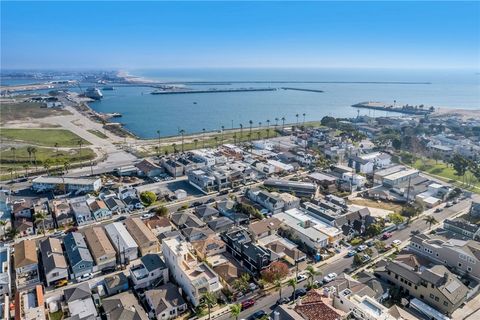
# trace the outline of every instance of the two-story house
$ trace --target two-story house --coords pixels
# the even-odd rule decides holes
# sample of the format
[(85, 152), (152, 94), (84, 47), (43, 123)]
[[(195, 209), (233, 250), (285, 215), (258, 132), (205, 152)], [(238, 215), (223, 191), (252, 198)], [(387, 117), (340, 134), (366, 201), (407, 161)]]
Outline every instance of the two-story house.
[(39, 246), (42, 259), (43, 271), (44, 271), (46, 284), (47, 287), (60, 280), (69, 278), (68, 267), (61, 244), (60, 240), (56, 238), (49, 237), (39, 242)]
[(14, 266), (16, 274), (16, 285), (17, 289), (32, 286), (39, 283), (39, 269), (36, 244), (34, 240), (24, 240), (19, 242), (14, 245)]
[(116, 252), (113, 246), (108, 238), (104, 229), (100, 226), (96, 226), (94, 227), (88, 228), (83, 231), (85, 238), (86, 242), (94, 260), (95, 264), (94, 271), (99, 271), (105, 268), (110, 268), (116, 266), (117, 260)]
[(155, 254), (147, 254), (140, 258), (140, 262), (135, 264), (130, 267), (130, 273), (133, 284), (135, 289), (152, 287), (156, 287), (159, 285), (167, 283), (169, 279), (169, 275), (167, 266), (162, 259), (160, 254), (156, 253)]
[(87, 273), (91, 273), (93, 270), (93, 259), (87, 246), (82, 234), (78, 232), (72, 232), (67, 234), (64, 238), (64, 245), (66, 253), (68, 258), (69, 264), (71, 270), (72, 278), (78, 278)]
[(147, 303), (151, 310), (151, 316), (157, 319), (167, 320), (171, 319), (175, 319), (181, 314), (187, 310), (187, 305), (179, 291), (179, 288), (175, 285), (171, 283), (167, 283), (155, 289), (149, 290), (145, 292), (145, 299)]

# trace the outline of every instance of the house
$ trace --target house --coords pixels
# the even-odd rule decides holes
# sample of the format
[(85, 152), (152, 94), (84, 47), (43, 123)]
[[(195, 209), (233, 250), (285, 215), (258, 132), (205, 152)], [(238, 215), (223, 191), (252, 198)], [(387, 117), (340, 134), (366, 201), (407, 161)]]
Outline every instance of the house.
[(98, 315), (98, 313), (92, 298), (92, 293), (88, 282), (85, 282), (73, 287), (65, 289), (63, 293), (65, 301), (68, 306), (69, 313), (70, 315), (70, 319), (95, 319)]
[(124, 221), (125, 227), (137, 244), (139, 249), (142, 256), (150, 253), (154, 253), (159, 252), (159, 245), (158, 241), (156, 237), (150, 229), (144, 224), (140, 218), (130, 218)]
[(187, 228), (191, 227), (200, 228), (206, 226), (206, 223), (199, 219), (198, 217), (191, 213), (187, 212), (183, 211), (185, 212), (176, 212), (172, 214), (170, 218), (173, 224), (179, 229)]
[(93, 270), (93, 259), (87, 246), (82, 234), (78, 232), (71, 232), (66, 235), (63, 240), (66, 253), (68, 259), (71, 272), (73, 278), (78, 278), (87, 273), (91, 273)]
[(128, 211), (132, 211), (136, 209), (143, 209), (144, 207), (140, 200), (135, 196), (136, 197), (129, 197), (131, 196), (124, 198), (123, 201), (125, 204), (126, 210)]
[(123, 200), (130, 197), (131, 198), (135, 198), (137, 197), (137, 193), (136, 189), (130, 186), (127, 187), (121, 188), (120, 187), (118, 194), (118, 198), (121, 200)]
[(11, 253), (10, 246), (1, 245), (0, 248), (0, 299), (4, 300), (5, 296), (11, 297), (12, 292), (11, 277), (11, 260), (10, 255)]
[(77, 193), (82, 192), (86, 193), (100, 190), (102, 183), (100, 178), (95, 179), (85, 178), (63, 177), (45, 176), (41, 176), (32, 180), (32, 189), (37, 192), (45, 192), (51, 190), (53, 190), (59, 186), (63, 186), (67, 192), (72, 192)]
[(285, 192), (292, 193), (296, 196), (303, 197), (311, 197), (317, 193), (317, 187), (314, 183), (306, 182), (293, 181), (278, 179), (267, 179), (264, 183), (265, 187), (279, 190), (281, 192)]
[(188, 243), (183, 241), (178, 237), (164, 239), (162, 242), (162, 248), (163, 256), (168, 267), (172, 277), (181, 288), (183, 292), (194, 306), (198, 306), (203, 295), (207, 292), (215, 293), (222, 289), (218, 276), (205, 262), (199, 262), (191, 252)]
[(246, 269), (242, 268), (240, 264), (228, 259), (224, 255), (220, 255), (216, 256), (210, 257), (212, 258), (208, 260), (210, 264), (212, 259), (216, 259), (213, 264), (213, 269), (218, 275), (220, 279), (223, 286), (227, 288), (233, 292), (239, 291), (234, 286), (235, 281), (241, 278), (242, 274), (246, 274)]
[(141, 176), (152, 177), (156, 177), (163, 173), (163, 169), (159, 166), (153, 163), (147, 159), (145, 159), (140, 162), (136, 164), (135, 165), (135, 166), (138, 170), (138, 174)]
[(104, 286), (108, 296), (111, 296), (128, 290), (129, 288), (129, 282), (127, 276), (122, 272), (120, 272), (113, 275), (105, 277), (104, 280)]
[(307, 255), (303, 252), (299, 250), (297, 245), (286, 239), (279, 237), (275, 235), (271, 235), (261, 239), (259, 243), (261, 246), (271, 251), (272, 261), (282, 259), (289, 263), (291, 265), (296, 265), (301, 262), (307, 260)]
[(376, 320), (395, 320), (396, 318), (389, 313), (389, 309), (368, 295), (361, 295), (349, 289), (344, 289), (335, 294), (333, 302), (333, 307), (344, 312), (349, 314), (353, 319)]
[(374, 168), (383, 168), (389, 166), (391, 163), (391, 157), (389, 154), (378, 152), (371, 153), (360, 155), (356, 155), (349, 158), (349, 167), (354, 168), (357, 173), (369, 174), (373, 172)]
[(276, 234), (281, 225), (281, 221), (277, 218), (271, 217), (271, 218), (260, 220), (249, 225), (248, 229), (254, 240), (257, 240), (273, 234)]
[(130, 273), (135, 289), (151, 287), (155, 287), (161, 284), (167, 283), (169, 279), (168, 269), (161, 257), (161, 255), (157, 253), (149, 253), (140, 258), (140, 262), (130, 267)]
[(191, 227), (182, 229), (180, 234), (184, 236), (186, 240), (192, 243), (194, 242), (203, 240), (214, 233), (210, 228), (206, 227), (198, 228), (194, 227)]
[(103, 299), (102, 304), (104, 310), (107, 316), (107, 319), (138, 320), (148, 320), (148, 316), (143, 308), (138, 302), (137, 298), (133, 294), (129, 292), (123, 292), (116, 295)]
[(146, 225), (154, 234), (156, 236), (160, 235), (162, 233), (172, 230), (172, 226), (169, 219), (166, 217), (162, 217), (156, 216), (144, 222)]
[(90, 211), (92, 215), (96, 221), (100, 221), (104, 220), (109, 219), (112, 217), (112, 213), (108, 208), (103, 200), (93, 199), (91, 198), (86, 201), (89, 207)]
[(409, 246), (409, 250), (435, 263), (437, 263), (453, 269), (458, 273), (462, 274), (466, 274), (480, 281), (480, 246), (477, 241), (469, 240), (446, 239), (439, 237), (434, 237), (422, 234), (412, 236), (411, 241)]
[(44, 240), (39, 241), (39, 247), (42, 259), (43, 270), (44, 272), (46, 284), (47, 287), (60, 280), (69, 278), (68, 267), (64, 254), (60, 240), (56, 238), (49, 237)]
[(70, 200), (70, 205), (77, 224), (79, 226), (85, 225), (95, 222), (94, 217), (91, 212), (89, 207), (84, 197), (79, 197)]
[(245, 213), (237, 212), (235, 209), (235, 201), (234, 201), (230, 199), (227, 199), (217, 202), (217, 208), (221, 215), (222, 215), (229, 218), (233, 221), (234, 221), (236, 225), (241, 225), (248, 224), (250, 220), (248, 215), (244, 214)]
[(185, 166), (174, 159), (163, 159), (162, 162), (162, 167), (173, 177), (179, 177), (185, 174)]
[(110, 241), (107, 236), (105, 230), (100, 226), (95, 226), (83, 230), (86, 242), (94, 260), (95, 264), (94, 271), (100, 271), (107, 268), (115, 267), (117, 263), (116, 252)]
[(114, 247), (117, 253), (118, 261), (116, 262), (127, 264), (131, 261), (137, 259), (138, 255), (138, 246), (135, 241), (121, 222), (116, 222), (105, 225), (105, 230), (110, 241)]
[(401, 292), (419, 299), (443, 313), (450, 315), (461, 305), (464, 303), (467, 297), (468, 289), (463, 283), (442, 264), (437, 264), (431, 267), (421, 262), (421, 259), (412, 254), (403, 254), (397, 256), (395, 260), (387, 262), (384, 266), (380, 266), (375, 270), (375, 274), (392, 285), (398, 286)]
[(472, 201), (472, 202), (469, 213), (472, 217), (480, 217), (480, 202), (478, 202)]
[(35, 234), (35, 232), (32, 220), (24, 218), (14, 219), (14, 227), (18, 232), (19, 233), (19, 237), (23, 237), (33, 235)]
[(15, 294), (15, 310), (14, 308), (15, 316), (15, 320), (46, 320), (46, 313), (44, 296), (43, 289), (43, 285), (36, 285), (32, 287), (24, 290), (17, 290)]
[(116, 197), (109, 197), (104, 200), (104, 201), (108, 209), (113, 213), (118, 213), (118, 214), (122, 213), (126, 211), (126, 207), (125, 203), (118, 198)]
[(287, 193), (268, 192), (268, 191), (257, 189), (248, 189), (246, 193), (247, 197), (251, 200), (259, 204), (265, 208), (272, 213), (276, 213), (294, 208), (298, 208), (300, 205), (300, 199), (294, 196)]
[(216, 255), (222, 253), (226, 251), (226, 245), (216, 234), (211, 234), (205, 239), (193, 242), (192, 246), (196, 254), (199, 258), (203, 260), (208, 257)]
[[(48, 206), (48, 198), (43, 198), (37, 200), (33, 202), (33, 218), (35, 229), (39, 232), (43, 232), (55, 228), (54, 220)], [(43, 219), (37, 219), (37, 216), (43, 216)]]
[(14, 267), (16, 275), (16, 285), (17, 289), (23, 288), (29, 286), (39, 283), (39, 270), (37, 252), (36, 248), (36, 244), (34, 240), (23, 240), (14, 245)]
[(57, 227), (61, 227), (66, 226), (73, 223), (74, 219), (74, 216), (70, 206), (68, 203), (66, 199), (56, 199), (51, 201), (51, 205), (50, 208), (52, 209), (53, 215), (55, 219)]
[(15, 201), (12, 206), (12, 212), (14, 219), (21, 219), (23, 218), (28, 219), (32, 219), (32, 205), (31, 203), (24, 200), (19, 200), (21, 201)]
[(335, 191), (337, 182), (338, 182), (338, 177), (325, 173), (321, 172), (315, 172), (308, 175), (307, 176), (308, 179), (320, 186), (324, 189), (332, 191)]
[(455, 236), (465, 240), (479, 240), (480, 236), (480, 226), (469, 222), (465, 220), (460, 218), (454, 219), (448, 219), (444, 220), (443, 225), (445, 230), (452, 232)]
[(168, 283), (161, 286), (156, 289), (149, 290), (145, 292), (145, 298), (146, 302), (152, 311), (151, 311), (156, 318), (157, 319), (174, 319), (187, 310), (187, 305), (179, 291), (179, 288), (175, 285), (171, 283)]
[(194, 211), (195, 215), (202, 220), (202, 221), (207, 222), (219, 216), (219, 211), (212, 206), (211, 205), (203, 204), (204, 205), (197, 206)]
[(226, 217), (218, 217), (207, 222), (208, 227), (216, 233), (220, 233), (225, 232), (232, 228), (234, 226), (234, 222), (230, 219)]
[(382, 185), (388, 188), (393, 188), (400, 184), (400, 183), (407, 182), (412, 179), (418, 176), (419, 176), (419, 171), (415, 169), (407, 169), (409, 170), (405, 170), (393, 173), (384, 177), (383, 178)]

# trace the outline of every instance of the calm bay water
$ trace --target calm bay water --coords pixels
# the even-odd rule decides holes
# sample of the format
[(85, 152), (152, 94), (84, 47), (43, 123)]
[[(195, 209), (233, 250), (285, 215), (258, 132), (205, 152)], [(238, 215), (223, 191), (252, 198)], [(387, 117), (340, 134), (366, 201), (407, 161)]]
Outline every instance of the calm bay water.
[[(323, 93), (282, 90), (263, 92), (213, 93), (203, 94), (154, 95), (148, 94), (154, 89), (147, 87), (119, 87), (114, 91), (104, 91), (104, 99), (91, 104), (92, 108), (101, 112), (120, 112), (123, 116), (119, 120), (130, 130), (142, 138), (151, 138), (156, 136), (156, 131), (160, 130), (162, 135), (176, 135), (179, 129), (184, 129), (188, 133), (200, 132), (204, 128), (209, 131), (224, 128), (238, 127), (241, 122), (246, 128), (250, 119), (257, 125), (260, 121), (265, 125), (268, 118), (273, 125), (275, 118), (286, 117), (288, 123), (296, 122), (295, 114), (306, 114), (306, 120), (319, 120), (326, 115), (341, 117), (355, 116), (358, 112), (350, 105), (364, 101), (380, 101), (390, 103), (396, 100), (398, 104), (423, 104), (427, 106), (469, 109), (480, 109), (480, 75), (471, 70), (457, 71), (376, 70), (292, 69), (172, 69), (169, 70), (132, 70), (130, 74), (160, 81), (296, 81), (292, 83), (235, 83), (228, 85), (209, 84), (205, 85), (186, 85), (193, 88), (260, 87), (291, 87), (323, 90)], [(353, 83), (351, 82), (428, 82), (431, 84)], [(351, 83), (297, 83), (299, 81), (349, 82)], [(373, 111), (360, 110), (360, 114), (374, 115)], [(384, 116), (386, 112), (376, 112), (376, 116)]]

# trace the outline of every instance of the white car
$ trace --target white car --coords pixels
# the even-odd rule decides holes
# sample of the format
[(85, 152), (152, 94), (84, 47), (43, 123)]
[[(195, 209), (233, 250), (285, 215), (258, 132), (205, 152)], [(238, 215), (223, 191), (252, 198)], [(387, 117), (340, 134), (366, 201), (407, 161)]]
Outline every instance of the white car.
[(337, 275), (336, 273), (330, 273), (323, 278), (323, 279), (325, 283), (331, 282), (332, 281), (336, 279)]
[(361, 252), (367, 249), (368, 248), (367, 245), (360, 245), (359, 247), (358, 245), (357, 251), (360, 252)]
[(397, 239), (395, 240), (393, 240), (392, 244), (396, 246), (400, 245), (402, 241)]
[(81, 281), (89, 280), (93, 278), (93, 274), (91, 273), (88, 273), (84, 274), (78, 278), (79, 283)]
[(152, 213), (145, 213), (147, 214), (143, 214), (141, 217), (142, 220), (146, 220), (151, 218), (155, 215)]
[(301, 274), (297, 276), (297, 281), (298, 283), (304, 281), (308, 278), (305, 274)]

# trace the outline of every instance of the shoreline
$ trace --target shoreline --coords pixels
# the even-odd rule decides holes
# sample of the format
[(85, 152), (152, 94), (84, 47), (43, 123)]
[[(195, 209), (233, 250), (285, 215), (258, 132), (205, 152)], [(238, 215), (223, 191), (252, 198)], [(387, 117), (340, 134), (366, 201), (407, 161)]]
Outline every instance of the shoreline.
[(465, 118), (480, 118), (480, 109), (459, 109), (444, 107), (436, 107), (436, 110), (429, 116), (436, 117), (456, 116), (460, 117)]

